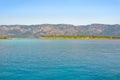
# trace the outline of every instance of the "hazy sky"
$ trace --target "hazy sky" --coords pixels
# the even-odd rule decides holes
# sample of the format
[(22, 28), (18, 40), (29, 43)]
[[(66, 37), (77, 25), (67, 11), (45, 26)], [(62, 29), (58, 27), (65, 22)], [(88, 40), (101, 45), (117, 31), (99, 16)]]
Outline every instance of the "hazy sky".
[(62, 24), (60, 23), (69, 24), (79, 25), (84, 24), (98, 23), (111, 24), (120, 24), (120, 0), (0, 0), (0, 25), (7, 24), (43, 24), (47, 23), (52, 24)]

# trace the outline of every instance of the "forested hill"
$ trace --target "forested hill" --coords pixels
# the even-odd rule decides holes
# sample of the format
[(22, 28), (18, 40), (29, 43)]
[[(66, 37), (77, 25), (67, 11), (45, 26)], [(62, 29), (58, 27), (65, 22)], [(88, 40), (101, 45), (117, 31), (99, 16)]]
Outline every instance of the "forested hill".
[(15, 38), (19, 37), (26, 38), (24, 37), (29, 38), (30, 38), (46, 35), (94, 35), (109, 36), (120, 36), (120, 25), (116, 24), (116, 25), (98, 24), (85, 25), (81, 25), (77, 26), (68, 24), (42, 24), (40, 25), (0, 25), (0, 36), (2, 36), (15, 37)]

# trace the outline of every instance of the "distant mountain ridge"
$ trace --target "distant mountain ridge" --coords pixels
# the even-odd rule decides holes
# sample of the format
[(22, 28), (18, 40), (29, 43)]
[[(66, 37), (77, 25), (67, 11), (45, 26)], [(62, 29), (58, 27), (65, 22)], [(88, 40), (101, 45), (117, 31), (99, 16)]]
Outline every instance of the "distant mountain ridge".
[(113, 25), (105, 24), (97, 24), (85, 25), (81, 25), (77, 26), (69, 24), (42, 24), (40, 25), (0, 25), (0, 36), (6, 36), (13, 37), (18, 38), (16, 37), (24, 38), (26, 37), (27, 38), (40, 37), (38, 36), (45, 35), (95, 35), (110, 36), (120, 36), (120, 25), (118, 24)]

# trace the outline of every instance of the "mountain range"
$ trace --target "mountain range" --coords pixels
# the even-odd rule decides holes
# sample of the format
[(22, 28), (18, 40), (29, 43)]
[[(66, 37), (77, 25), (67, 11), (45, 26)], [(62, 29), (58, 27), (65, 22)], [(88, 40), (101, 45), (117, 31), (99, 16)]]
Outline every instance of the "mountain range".
[(118, 24), (111, 25), (107, 24), (95, 24), (85, 25), (81, 25), (77, 26), (69, 24), (43, 24), (39, 25), (0, 25), (0, 36), (6, 36), (16, 38), (31, 38), (38, 37), (44, 35), (94, 35), (109, 36), (120, 36), (120, 25)]

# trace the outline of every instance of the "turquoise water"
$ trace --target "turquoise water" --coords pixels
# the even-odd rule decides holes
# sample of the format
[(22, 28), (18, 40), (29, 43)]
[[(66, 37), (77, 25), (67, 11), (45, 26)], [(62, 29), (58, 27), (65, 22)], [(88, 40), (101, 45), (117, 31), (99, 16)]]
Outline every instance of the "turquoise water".
[(12, 40), (0, 41), (0, 80), (120, 80), (120, 40), (38, 40), (34, 39), (29, 40), (25, 39), (27, 40)]

